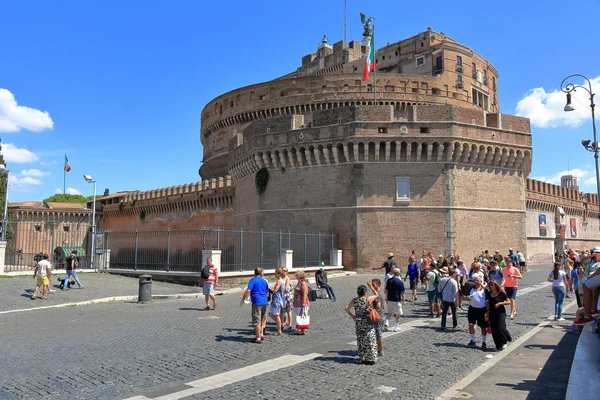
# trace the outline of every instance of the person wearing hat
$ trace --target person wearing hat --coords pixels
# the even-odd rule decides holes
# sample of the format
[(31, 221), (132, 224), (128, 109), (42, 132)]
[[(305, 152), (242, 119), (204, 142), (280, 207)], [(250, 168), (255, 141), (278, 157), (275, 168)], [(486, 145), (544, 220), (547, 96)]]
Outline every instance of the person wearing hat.
[(319, 270), (316, 271), (315, 275), (315, 279), (317, 287), (322, 288), (326, 290), (329, 297), (334, 303), (337, 299), (332, 288), (328, 283), (327, 273), (325, 272), (323, 267), (326, 265), (321, 261)]
[(449, 275), (449, 271), (447, 267), (442, 267), (439, 271), (442, 277), (438, 285), (438, 291), (441, 295), (442, 308), (441, 313), (441, 330), (446, 331), (446, 321), (449, 307), (452, 309), (453, 328), (457, 328), (456, 301), (458, 290), (458, 285), (455, 279)]
[[(390, 252), (387, 259), (378, 269), (385, 269), (385, 275), (389, 275), (392, 271), (392, 267), (397, 267), (397, 263), (394, 258), (394, 253)], [(384, 275), (384, 281), (386, 280)]]

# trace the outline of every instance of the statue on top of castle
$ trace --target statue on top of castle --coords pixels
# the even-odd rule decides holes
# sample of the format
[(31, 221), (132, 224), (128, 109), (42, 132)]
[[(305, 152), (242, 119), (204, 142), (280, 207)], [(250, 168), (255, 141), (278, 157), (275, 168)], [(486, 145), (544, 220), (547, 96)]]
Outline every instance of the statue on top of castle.
[(364, 26), (363, 37), (370, 37), (372, 33), (371, 24), (373, 17), (370, 17), (367, 19), (364, 13), (360, 13), (361, 18), (361, 22)]

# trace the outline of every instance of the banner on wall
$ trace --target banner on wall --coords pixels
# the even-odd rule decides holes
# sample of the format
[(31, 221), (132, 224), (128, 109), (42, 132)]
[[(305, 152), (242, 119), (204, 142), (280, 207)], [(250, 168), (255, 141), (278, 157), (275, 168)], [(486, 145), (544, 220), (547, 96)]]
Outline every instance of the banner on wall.
[(571, 237), (576, 239), (577, 235), (576, 219), (571, 217), (570, 221), (570, 225)]
[(546, 219), (546, 215), (544, 214), (539, 214), (539, 235), (542, 236), (547, 236), (547, 230)]

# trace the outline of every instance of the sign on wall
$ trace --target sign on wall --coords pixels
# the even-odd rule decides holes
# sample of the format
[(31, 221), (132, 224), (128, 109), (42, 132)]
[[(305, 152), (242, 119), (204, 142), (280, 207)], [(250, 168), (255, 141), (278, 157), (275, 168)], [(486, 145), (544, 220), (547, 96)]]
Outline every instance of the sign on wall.
[(547, 236), (547, 229), (546, 218), (546, 214), (539, 214), (539, 235), (544, 237)]
[(571, 237), (576, 239), (577, 235), (576, 219), (571, 217), (570, 221), (570, 225)]

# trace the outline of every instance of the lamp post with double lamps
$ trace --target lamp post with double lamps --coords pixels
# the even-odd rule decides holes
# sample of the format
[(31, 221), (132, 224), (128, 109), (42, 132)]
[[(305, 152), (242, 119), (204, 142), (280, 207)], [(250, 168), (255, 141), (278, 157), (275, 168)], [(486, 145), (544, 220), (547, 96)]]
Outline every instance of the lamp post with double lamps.
[(7, 221), (7, 214), (8, 196), (9, 182), (10, 170), (6, 169), (6, 167), (4, 164), (0, 164), (0, 172), (5, 172), (6, 174), (6, 187), (5, 196), (4, 209), (2, 225), (2, 230), (1, 239), (2, 241), (6, 241)]
[(89, 183), (93, 183), (93, 193), (92, 216), (92, 252), (90, 258), (91, 268), (95, 269), (94, 261), (95, 253), (96, 227), (95, 223), (96, 199), (96, 181), (92, 179), (91, 175), (83, 175), (84, 179)]
[[(600, 149), (597, 137), (597, 133), (595, 121), (595, 109), (594, 98), (595, 94), (593, 93), (592, 84), (589, 78), (580, 74), (572, 74), (564, 79), (561, 83), (561, 90), (566, 93), (567, 103), (564, 108), (564, 112), (574, 111), (575, 109), (572, 103), (572, 97), (571, 93), (579, 89), (587, 91), (590, 97), (590, 103), (593, 131), (593, 143), (590, 143), (590, 140), (582, 140), (582, 144), (586, 150), (594, 153), (598, 204), (599, 208), (598, 212), (599, 224), (599, 230), (600, 228), (600, 184), (599, 161), (599, 153)], [(572, 84), (571, 78), (582, 78), (587, 82), (587, 86)]]

